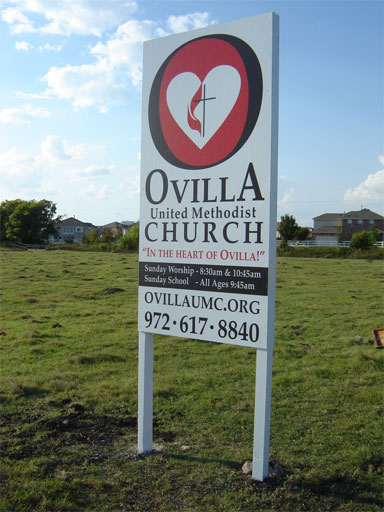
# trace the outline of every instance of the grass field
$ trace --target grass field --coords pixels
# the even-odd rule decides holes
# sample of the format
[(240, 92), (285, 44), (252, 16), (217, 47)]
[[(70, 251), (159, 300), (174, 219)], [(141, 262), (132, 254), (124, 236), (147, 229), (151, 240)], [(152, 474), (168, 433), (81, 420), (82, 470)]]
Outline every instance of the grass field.
[(0, 336), (1, 358), (1, 511), (98, 511), (282, 511), (382, 511), (383, 439), (382, 382), (384, 351), (374, 348), (371, 330), (383, 326), (383, 265), (382, 261), (290, 258), (278, 258), (276, 323), (270, 459), (276, 470), (264, 483), (254, 482), (241, 469), (243, 462), (252, 458), (255, 351), (251, 349), (166, 337), (155, 337), (154, 374), (154, 442), (162, 446), (160, 454), (141, 458), (136, 455), (137, 417), (137, 255), (35, 251), (1, 251), (1, 319)]

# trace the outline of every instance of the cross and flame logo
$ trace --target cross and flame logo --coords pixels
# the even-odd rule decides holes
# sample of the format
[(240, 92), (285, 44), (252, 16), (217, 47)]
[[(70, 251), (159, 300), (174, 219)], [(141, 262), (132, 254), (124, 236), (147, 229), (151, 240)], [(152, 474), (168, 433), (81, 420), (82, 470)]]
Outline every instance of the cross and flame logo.
[(170, 163), (183, 169), (200, 169), (214, 166), (228, 159), (242, 147), (254, 129), (261, 108), (263, 83), (260, 64), (253, 50), (243, 41), (233, 36), (223, 35), (212, 35), (192, 40), (179, 48), (169, 56), (160, 68), (153, 82), (149, 102), (149, 121), (152, 137), (158, 152)]

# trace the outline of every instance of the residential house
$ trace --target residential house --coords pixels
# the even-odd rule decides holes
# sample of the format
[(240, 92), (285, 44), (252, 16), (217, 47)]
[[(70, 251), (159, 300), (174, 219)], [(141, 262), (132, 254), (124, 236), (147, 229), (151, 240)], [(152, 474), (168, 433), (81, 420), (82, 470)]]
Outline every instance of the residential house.
[(101, 228), (104, 232), (107, 228), (108, 229), (115, 235), (120, 232), (124, 236), (134, 224), (134, 222), (128, 221), (127, 222), (121, 223), (117, 222), (113, 222), (102, 226)]
[(339, 242), (342, 230), (342, 213), (326, 213), (314, 218), (313, 217), (314, 224), (312, 232), (312, 236), (315, 241), (317, 245), (327, 245)]
[(63, 242), (81, 242), (83, 235), (88, 235), (92, 229), (99, 231), (99, 228), (91, 223), (85, 223), (73, 217), (60, 221), (56, 224), (56, 228), (58, 233), (57, 237), (50, 241)]
[(384, 229), (384, 217), (368, 209), (363, 209), (358, 211), (352, 211), (343, 215), (342, 224), (342, 236), (343, 240), (351, 240), (353, 234), (359, 231), (366, 231), (375, 230), (379, 238), (379, 241), (383, 241)]
[(346, 213), (329, 213), (323, 214), (314, 218), (313, 238), (317, 245), (327, 245), (341, 241), (350, 241), (354, 233), (361, 231), (367, 231), (375, 229), (380, 241), (383, 241), (384, 227), (384, 217), (368, 209), (363, 209), (359, 211), (353, 211)]

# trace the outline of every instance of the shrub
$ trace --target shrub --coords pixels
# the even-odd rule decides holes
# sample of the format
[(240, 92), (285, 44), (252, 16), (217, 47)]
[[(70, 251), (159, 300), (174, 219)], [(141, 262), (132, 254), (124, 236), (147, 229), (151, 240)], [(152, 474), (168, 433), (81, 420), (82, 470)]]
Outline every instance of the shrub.
[(381, 248), (373, 246), (365, 250), (356, 250), (349, 247), (297, 247), (287, 246), (286, 248), (281, 246), (277, 248), (277, 256), (284, 257), (293, 257), (316, 258), (339, 258), (362, 259), (383, 259), (384, 255), (384, 250)]
[(375, 243), (376, 241), (375, 235), (371, 232), (365, 231), (361, 231), (359, 232), (358, 232), (353, 235), (350, 243), (350, 247), (353, 249), (368, 249), (372, 247)]
[(131, 249), (137, 249), (139, 244), (139, 224), (137, 221), (137, 223), (133, 225), (125, 235), (121, 237), (118, 244), (118, 248), (126, 250)]
[(98, 240), (98, 234), (96, 230), (94, 229), (92, 229), (89, 234), (88, 236), (88, 240), (90, 244), (95, 244)]

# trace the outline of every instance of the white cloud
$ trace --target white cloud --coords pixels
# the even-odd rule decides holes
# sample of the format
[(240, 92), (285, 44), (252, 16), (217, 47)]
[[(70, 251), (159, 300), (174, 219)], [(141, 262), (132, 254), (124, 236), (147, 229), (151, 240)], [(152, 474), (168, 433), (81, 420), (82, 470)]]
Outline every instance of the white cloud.
[[(14, 148), (0, 155), (0, 175), (7, 177), (16, 177), (27, 178), (32, 175), (37, 181), (39, 176), (44, 174), (48, 176), (54, 173), (60, 172), (64, 169), (63, 165), (72, 160), (71, 148), (66, 141), (57, 136), (49, 135), (41, 142), (40, 152), (36, 154), (26, 154), (20, 153)], [(8, 181), (11, 185), (12, 180)]]
[[(77, 161), (81, 161), (91, 153), (106, 149), (104, 145), (94, 145), (80, 144), (70, 145), (68, 141), (57, 136), (53, 135), (47, 135), (41, 145), (41, 150), (40, 157), (50, 162), (54, 162), (66, 160)], [(92, 169), (92, 166), (88, 166)], [(98, 165), (93, 167), (99, 167)]]
[(118, 74), (119, 69), (127, 74), (133, 84), (136, 85), (140, 83), (141, 79), (142, 55), (142, 42), (155, 36), (155, 24), (147, 20), (141, 21), (135, 20), (131, 20), (119, 26), (115, 34), (109, 40), (106, 44), (98, 43), (91, 49), (91, 53), (97, 56), (98, 59), (107, 58), (108, 68)]
[(140, 176), (137, 176), (131, 181), (127, 195), (129, 198), (137, 196), (141, 195), (140, 194)]
[(1, 17), (3, 21), (11, 25), (11, 33), (14, 34), (29, 32), (34, 32), (35, 30), (31, 21), (22, 13), (22, 9), (18, 7), (14, 8), (7, 8), (1, 13)]
[(77, 183), (82, 183), (84, 188), (88, 183), (88, 188), (82, 190), (81, 195), (88, 197), (92, 197), (98, 194), (96, 191), (96, 183), (95, 179), (104, 176), (108, 176), (112, 174), (116, 167), (113, 165), (103, 165), (93, 164), (88, 166), (84, 169), (76, 168), (71, 168), (65, 172), (70, 182)]
[(41, 143), (39, 151), (29, 154), (19, 152), (14, 148), (0, 155), (0, 201), (16, 197), (27, 198), (43, 197), (49, 195), (52, 201), (79, 197), (93, 199), (108, 199), (115, 193), (107, 183), (103, 182), (103, 177), (109, 180), (109, 176), (115, 169), (115, 165), (104, 165), (91, 162), (96, 157), (93, 153), (104, 149), (104, 146), (79, 144), (71, 145), (66, 140), (54, 135), (48, 135)]
[[(368, 176), (364, 181), (354, 188), (348, 188), (344, 195), (344, 200), (349, 201), (370, 201), (372, 200), (383, 201), (384, 195), (384, 168), (376, 173), (370, 174)], [(382, 165), (384, 165), (384, 156), (380, 155), (379, 160)]]
[(49, 100), (52, 98), (50, 94), (46, 91), (42, 93), (26, 93), (22, 91), (15, 91), (15, 94), (18, 98), (26, 100), (34, 99), (38, 99)]
[(57, 96), (58, 98), (72, 101), (73, 107), (76, 109), (83, 107), (97, 106), (103, 109), (106, 95), (114, 89), (122, 89), (122, 86), (118, 87), (114, 82), (114, 78), (111, 74), (111, 70), (106, 59), (101, 59), (94, 64), (89, 64), (78, 66), (67, 65), (61, 68), (56, 67), (52, 67), (44, 77), (43, 80), (48, 84), (48, 88), (44, 93), (50, 97)]
[(3, 11), (1, 16), (3, 21), (4, 21), (9, 24), (20, 23), (26, 23), (28, 20), (22, 13), (20, 9), (16, 8), (8, 8)]
[(50, 194), (58, 192), (58, 188), (57, 184), (51, 181), (42, 180), (40, 184), (39, 191), (42, 195)]
[(105, 199), (109, 198), (113, 196), (113, 192), (110, 189), (109, 185), (106, 184), (100, 187), (97, 187), (95, 183), (91, 182), (87, 188), (79, 192), (79, 195), (88, 199), (96, 199), (98, 200)]
[(84, 174), (84, 175), (89, 176), (93, 176), (110, 175), (112, 170), (115, 169), (113, 165), (106, 166), (94, 165), (90, 165), (85, 169)]
[(39, 50), (40, 52), (47, 51), (58, 52), (62, 51), (63, 47), (63, 44), (57, 45), (52, 45), (48, 43), (44, 44), (46, 45), (40, 46), (39, 45)]
[(56, 185), (49, 177), (51, 173), (44, 165), (40, 155), (35, 155), (19, 153), (14, 147), (7, 152), (0, 154), (0, 181), (2, 185), (0, 187), (0, 200), (19, 198), (24, 199), (41, 198), (57, 189)]
[(105, 145), (100, 145), (78, 144), (71, 146), (65, 140), (64, 142), (65, 150), (67, 154), (71, 156), (72, 159), (78, 161), (83, 159), (87, 155), (92, 152), (99, 151), (105, 149)]
[(128, 178), (125, 179), (118, 187), (120, 192), (122, 192), (126, 191), (126, 197), (130, 198), (134, 197), (139, 196), (140, 192), (140, 177), (141, 176), (137, 175), (136, 176)]
[(8, 176), (10, 177), (25, 176), (34, 172), (36, 168), (36, 160), (34, 156), (18, 153), (15, 148), (13, 148), (4, 153), (0, 154), (0, 176)]
[(66, 142), (58, 136), (48, 135), (42, 143), (41, 146), (41, 155), (42, 159), (54, 163), (58, 160), (67, 160), (71, 158), (71, 156), (68, 150), (68, 146)]
[(34, 118), (45, 118), (50, 117), (51, 113), (46, 109), (37, 107), (33, 107), (29, 104), (25, 104), (20, 107), (8, 108), (0, 110), (0, 124), (30, 124)]
[(155, 27), (153, 23), (148, 21), (141, 22), (133, 20), (122, 24), (114, 34), (105, 44), (101, 43), (96, 44), (90, 51), (96, 58), (95, 63), (76, 66), (68, 64), (62, 68), (52, 67), (43, 78), (48, 87), (44, 93), (46, 97), (56, 97), (71, 101), (74, 108), (94, 107), (99, 109), (100, 113), (105, 113), (110, 106), (125, 103), (128, 96), (128, 84), (138, 85), (141, 80), (142, 42), (153, 36)]
[(55, 34), (69, 36), (73, 34), (82, 35), (90, 34), (100, 37), (106, 31), (114, 28), (126, 20), (128, 16), (137, 10), (137, 4), (135, 0), (110, 0), (103, 2), (92, 0), (50, 0), (11, 0), (15, 7), (5, 9), (2, 13), (2, 19), (11, 26), (11, 32), (15, 34), (25, 32), (39, 32), (45, 34)]
[(113, 196), (113, 192), (110, 189), (109, 185), (106, 184), (102, 186), (98, 192), (95, 197), (97, 199), (104, 199), (109, 198)]
[(175, 33), (183, 32), (189, 30), (201, 28), (213, 23), (209, 21), (210, 14), (207, 12), (197, 12), (185, 15), (175, 16), (173, 15), (168, 17), (167, 21), (167, 25), (170, 30)]
[(295, 190), (294, 187), (290, 187), (288, 191), (285, 192), (282, 198), (278, 200), (278, 205), (280, 208), (288, 205), (292, 202)]
[(31, 43), (24, 41), (17, 41), (16, 43), (15, 41), (15, 46), (16, 50), (27, 51), (28, 51), (33, 48), (33, 45)]
[[(141, 21), (132, 19), (121, 24), (109, 39), (104, 42), (99, 42), (90, 49), (90, 53), (94, 58), (94, 62), (81, 65), (74, 65), (68, 64), (63, 67), (51, 67), (42, 79), (47, 85), (47, 89), (41, 94), (34, 93), (30, 95), (17, 91), (17, 96), (25, 98), (51, 98), (56, 97), (70, 101), (75, 109), (90, 107), (97, 108), (100, 113), (106, 113), (108, 109), (115, 105), (125, 104), (128, 100), (129, 86), (139, 87), (142, 77), (142, 41), (156, 37), (165, 33), (156, 23), (148, 20)], [(209, 13), (195, 13), (183, 16), (173, 16), (168, 19), (168, 27), (175, 32), (207, 25), (209, 21)]]

